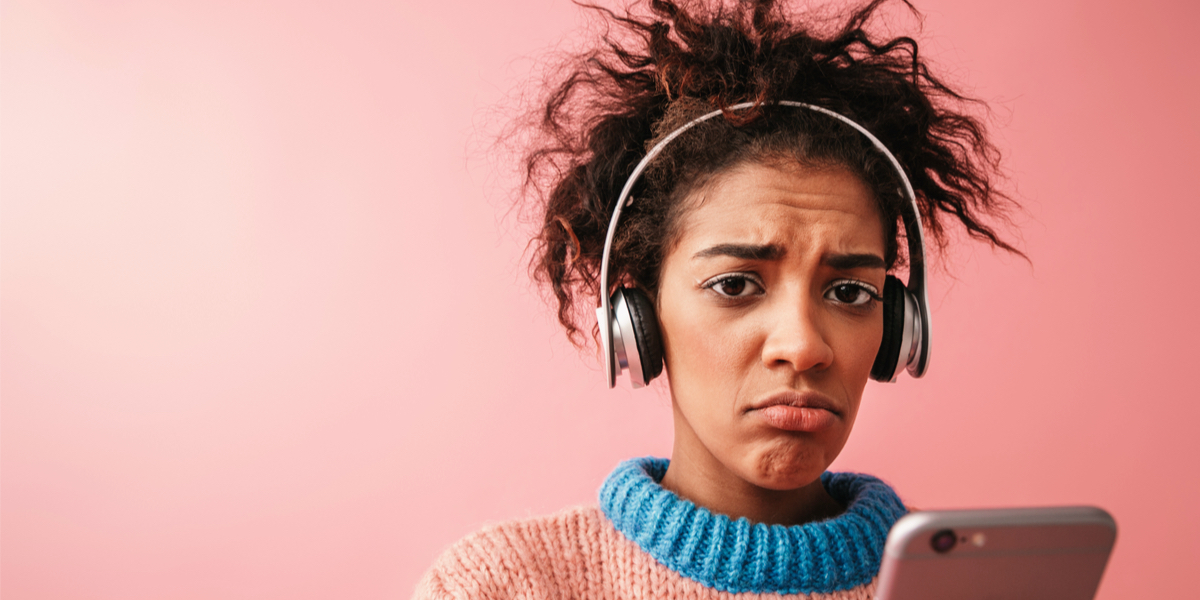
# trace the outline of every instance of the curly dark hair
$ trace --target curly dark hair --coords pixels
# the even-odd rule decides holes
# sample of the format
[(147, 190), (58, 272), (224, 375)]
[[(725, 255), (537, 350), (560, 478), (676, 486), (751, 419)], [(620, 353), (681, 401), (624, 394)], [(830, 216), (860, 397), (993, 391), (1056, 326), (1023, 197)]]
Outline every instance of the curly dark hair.
[[(775, 105), (782, 100), (805, 102), (834, 110), (862, 124), (888, 146), (905, 169), (916, 192), (922, 219), (937, 249), (944, 249), (948, 236), (944, 221), (958, 222), (970, 236), (1023, 256), (986, 222), (989, 217), (1003, 220), (1015, 204), (995, 184), (1001, 177), (998, 150), (987, 138), (984, 124), (967, 110), (974, 102), (931, 74), (911, 36), (879, 39), (865, 30), (886, 0), (871, 0), (835, 24), (796, 17), (772, 0), (740, 0), (732, 5), (705, 6), (688, 0), (650, 0), (619, 13), (587, 4), (608, 26), (596, 48), (570, 56), (537, 111), (533, 141), (523, 161), (526, 193), (537, 205), (542, 227), (533, 242), (532, 273), (555, 296), (558, 318), (573, 343), (581, 346), (600, 289), (599, 272), (605, 233), (622, 185), (649, 147), (672, 130), (702, 114), (719, 108), (726, 114), (695, 127), (666, 147), (632, 191), (636, 201), (624, 211), (610, 260), (612, 280), (603, 285), (633, 284), (655, 297), (661, 262), (675, 239), (686, 196), (717, 174), (748, 161), (790, 161), (808, 166), (847, 168), (873, 190), (884, 224), (888, 269), (902, 264), (899, 221), (902, 201), (893, 169), (861, 134), (826, 115)], [(731, 111), (731, 105), (753, 101), (752, 109)], [(917, 12), (907, 0), (899, 0), (908, 11)]]

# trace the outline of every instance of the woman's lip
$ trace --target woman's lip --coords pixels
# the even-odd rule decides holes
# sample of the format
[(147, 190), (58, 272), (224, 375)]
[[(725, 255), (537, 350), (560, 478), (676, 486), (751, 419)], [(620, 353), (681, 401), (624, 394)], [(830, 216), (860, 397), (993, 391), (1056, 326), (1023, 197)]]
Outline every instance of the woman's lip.
[(778, 404), (759, 409), (755, 409), (754, 413), (759, 415), (770, 425), (776, 428), (788, 431), (816, 432), (832, 428), (838, 422), (838, 417), (835, 413), (823, 408), (789, 406), (789, 405)]
[(787, 391), (772, 395), (752, 405), (748, 412), (757, 414), (773, 427), (789, 431), (815, 432), (835, 426), (842, 415), (833, 401), (819, 393)]
[(802, 392), (789, 390), (773, 394), (751, 405), (750, 410), (759, 410), (774, 406), (781, 405), (800, 408), (809, 408), (822, 409), (840, 415), (836, 403), (824, 395), (814, 391), (806, 391)]

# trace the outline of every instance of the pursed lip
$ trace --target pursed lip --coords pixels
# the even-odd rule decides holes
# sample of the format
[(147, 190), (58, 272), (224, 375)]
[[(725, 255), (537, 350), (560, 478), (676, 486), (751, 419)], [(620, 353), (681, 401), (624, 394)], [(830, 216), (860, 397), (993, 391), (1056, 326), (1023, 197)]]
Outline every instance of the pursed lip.
[(800, 408), (823, 409), (841, 417), (843, 413), (831, 399), (815, 391), (797, 391), (789, 390), (773, 394), (752, 404), (745, 412), (764, 409), (774, 406), (788, 406)]
[(759, 419), (766, 425), (775, 429), (784, 431), (813, 434), (834, 430), (843, 422), (842, 413), (834, 402), (826, 396), (812, 391), (800, 392), (790, 390), (771, 395), (753, 405), (746, 411), (746, 415)]

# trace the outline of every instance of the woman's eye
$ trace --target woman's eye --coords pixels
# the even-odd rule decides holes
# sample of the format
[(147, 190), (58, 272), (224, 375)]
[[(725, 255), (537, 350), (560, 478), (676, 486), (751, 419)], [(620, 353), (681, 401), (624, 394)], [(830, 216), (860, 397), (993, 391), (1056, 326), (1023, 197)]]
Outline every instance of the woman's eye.
[(837, 282), (826, 292), (825, 297), (843, 304), (854, 306), (863, 306), (880, 299), (878, 293), (861, 283), (848, 282)]
[(749, 277), (744, 275), (728, 275), (710, 281), (704, 284), (704, 287), (712, 290), (723, 296), (732, 298), (743, 297), (759, 293), (761, 290), (761, 286)]

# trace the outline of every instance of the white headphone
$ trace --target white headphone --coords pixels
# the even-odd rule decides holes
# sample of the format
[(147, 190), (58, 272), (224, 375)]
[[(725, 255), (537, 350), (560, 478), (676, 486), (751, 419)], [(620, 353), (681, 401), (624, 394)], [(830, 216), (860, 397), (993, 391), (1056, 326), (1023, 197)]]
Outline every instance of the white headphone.
[[(884, 331), (882, 342), (870, 375), (875, 380), (893, 382), (904, 367), (913, 377), (922, 377), (928, 368), (930, 352), (930, 324), (924, 253), (924, 239), (919, 210), (912, 186), (900, 163), (881, 141), (858, 123), (832, 110), (797, 101), (780, 101), (777, 105), (801, 108), (830, 116), (852, 127), (866, 137), (889, 160), (899, 177), (908, 210), (902, 211), (909, 256), (909, 278), (906, 285), (888, 274), (883, 293)], [(609, 297), (608, 269), (612, 244), (622, 209), (632, 203), (631, 191), (648, 164), (673, 140), (692, 127), (727, 112), (755, 107), (755, 102), (745, 102), (705, 114), (674, 130), (654, 146), (636, 166), (622, 189), (608, 227), (602, 257), (600, 280), (600, 304), (597, 315), (608, 386), (614, 388), (617, 374), (627, 370), (634, 388), (642, 387), (661, 372), (663, 361), (662, 341), (652, 303), (644, 292), (636, 288), (620, 287)]]

